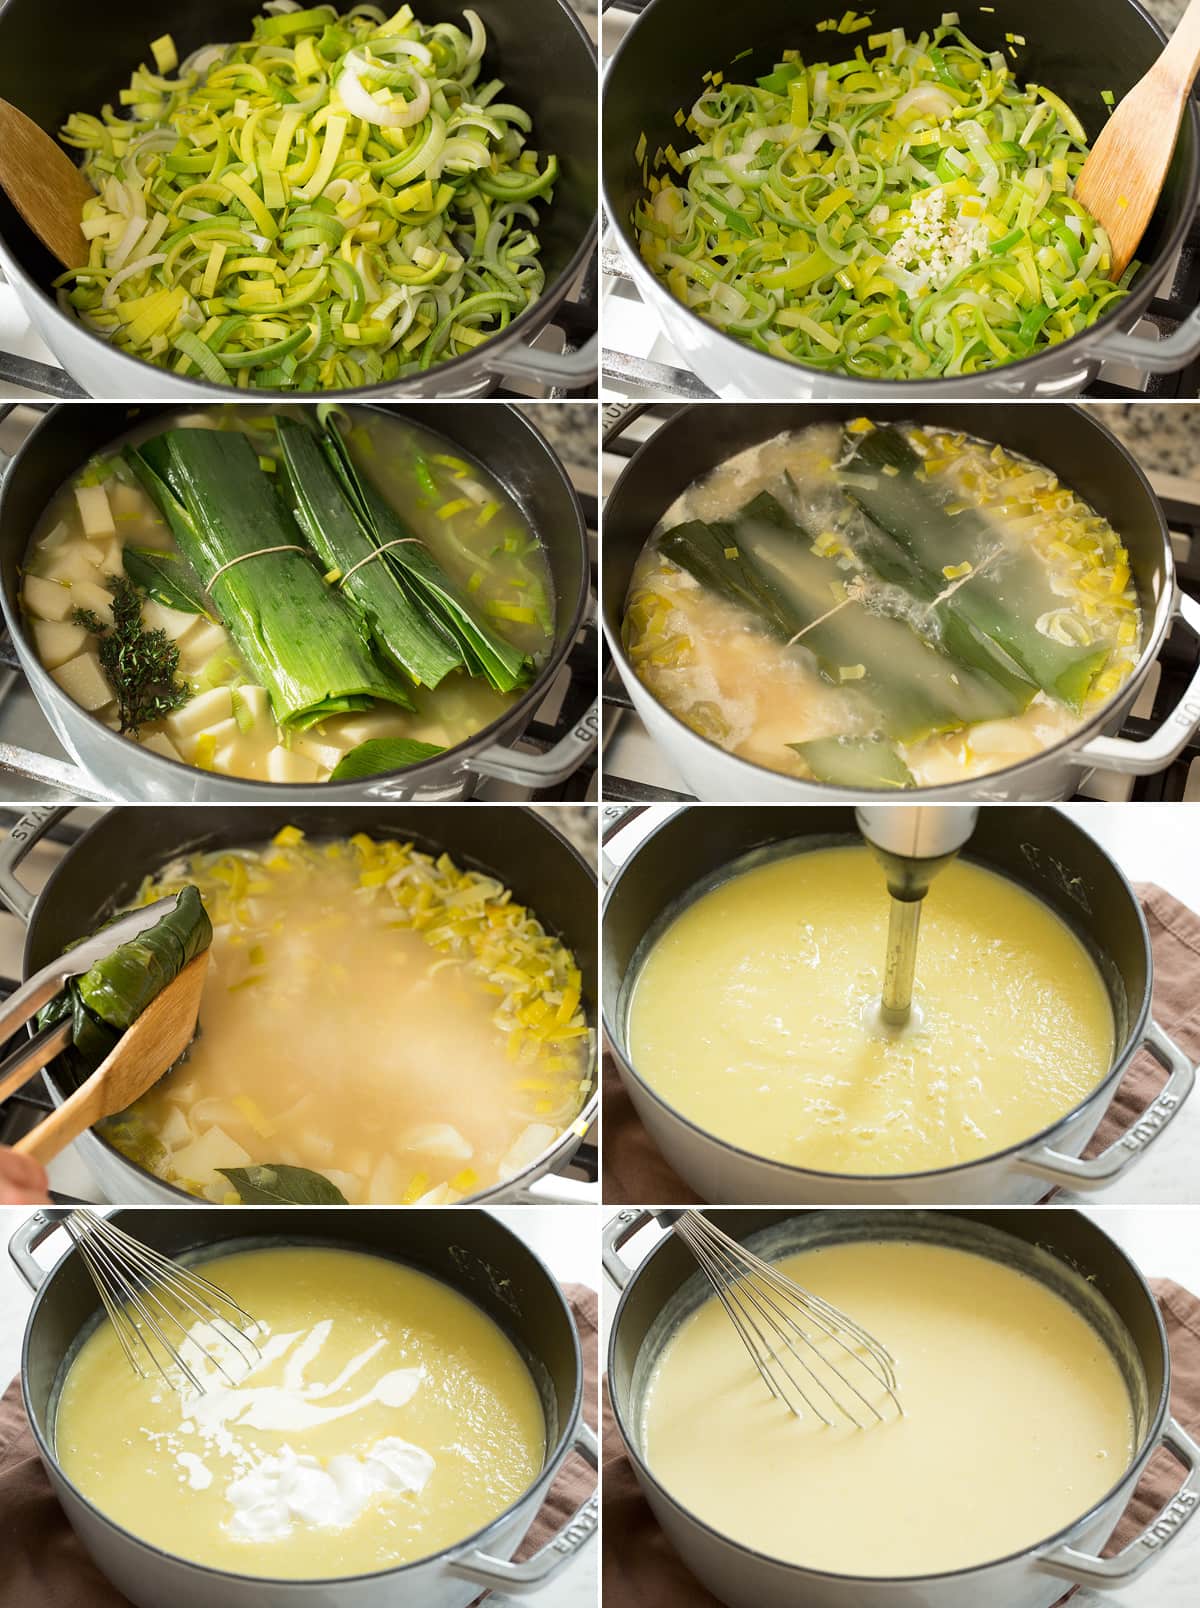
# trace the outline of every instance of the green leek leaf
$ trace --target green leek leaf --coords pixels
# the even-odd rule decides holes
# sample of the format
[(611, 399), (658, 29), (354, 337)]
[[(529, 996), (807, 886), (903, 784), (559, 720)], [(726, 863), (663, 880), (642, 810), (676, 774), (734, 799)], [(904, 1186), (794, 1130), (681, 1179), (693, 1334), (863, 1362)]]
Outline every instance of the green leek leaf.
[(375, 645), (417, 684), (434, 688), (448, 674), (463, 665), (463, 657), (448, 632), (416, 604), (382, 556), (372, 559), (377, 550), (320, 444), (306, 426), (281, 417), (276, 422), (281, 457), (285, 467), (296, 521), (328, 572), (339, 571), (338, 592), (358, 616)]
[(470, 674), (485, 676), (497, 691), (509, 692), (529, 681), (531, 668), (525, 655), (479, 619), (458, 593), (427, 547), (418, 540), (354, 462), (332, 412), (325, 413), (323, 442), (330, 462), (346, 494), (376, 546), (388, 549), (385, 560), (417, 603), (441, 625), (458, 647)]
[(38, 1015), (38, 1026), (52, 1025), (70, 1014), (73, 1022), (72, 1044), (88, 1071), (94, 1070), (115, 1047), (121, 1035), (196, 956), (208, 948), (212, 940), (212, 926), (197, 887), (189, 884), (180, 890), (175, 907), (158, 922), (77, 977)]
[(202, 585), (192, 568), (181, 555), (128, 546), (123, 549), (122, 559), (126, 575), (140, 590), (167, 607), (215, 619)]
[(410, 739), (385, 738), (367, 740), (345, 754), (334, 769), (330, 781), (347, 781), (396, 771), (437, 756), (446, 751), (442, 746)]
[(865, 790), (897, 790), (916, 786), (915, 779), (891, 743), (877, 737), (834, 737), (789, 744), (806, 762), (817, 780), (836, 785)]
[[(1096, 674), (1106, 661), (1109, 649), (1060, 644), (1037, 629), (1036, 620), (1062, 603), (1052, 590), (1045, 570), (1034, 554), (1006, 553), (987, 569), (981, 561), (995, 549), (999, 538), (982, 511), (969, 506), (950, 516), (935, 487), (916, 478), (921, 459), (899, 431), (885, 426), (860, 438), (845, 471), (853, 475), (853, 483), (845, 486), (846, 494), (894, 544), (919, 574), (918, 594), (932, 600), (945, 591), (944, 570), (967, 560), (978, 568), (936, 611), (946, 619), (954, 619), (990, 656), (992, 673), (1015, 671), (1078, 713)], [(863, 470), (881, 471), (885, 463), (899, 473), (864, 476)]]

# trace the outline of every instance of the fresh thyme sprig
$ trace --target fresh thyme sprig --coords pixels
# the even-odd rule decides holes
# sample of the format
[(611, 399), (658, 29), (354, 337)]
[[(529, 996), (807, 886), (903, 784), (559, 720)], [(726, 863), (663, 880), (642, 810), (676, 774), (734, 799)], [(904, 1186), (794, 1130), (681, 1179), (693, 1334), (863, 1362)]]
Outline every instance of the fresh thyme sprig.
[(162, 629), (146, 630), (141, 619), (142, 598), (136, 587), (124, 576), (108, 575), (103, 582), (113, 595), (113, 623), (110, 628), (93, 610), (75, 609), (72, 620), (99, 638), (99, 659), (117, 698), (121, 732), (136, 734), (142, 726), (162, 719), (191, 698), (190, 690), (177, 680), (179, 648)]

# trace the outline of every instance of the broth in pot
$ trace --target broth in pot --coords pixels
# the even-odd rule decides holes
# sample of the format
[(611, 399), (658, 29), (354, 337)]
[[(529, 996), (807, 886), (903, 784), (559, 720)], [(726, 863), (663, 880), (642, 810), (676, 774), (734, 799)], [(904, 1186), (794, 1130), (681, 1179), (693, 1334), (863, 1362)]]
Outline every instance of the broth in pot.
[(299, 829), (287, 826), (269, 844), (183, 857), (144, 881), (138, 904), (195, 886), (214, 926), (197, 1036), (185, 1057), (128, 1110), (104, 1125), (103, 1134), (124, 1156), (180, 1189), (217, 1203), (288, 1201), (384, 1205), (450, 1203), (492, 1188), (532, 1164), (577, 1118), (591, 1087), (592, 1037), (581, 998), (582, 979), (573, 954), (497, 879), (401, 842), (357, 834), (349, 840), (308, 841)]
[(1121, 535), (1045, 466), (959, 432), (861, 419), (791, 431), (735, 456), (676, 499), (636, 562), (625, 607), (622, 637), (635, 673), (664, 707), (701, 736), (745, 760), (799, 778), (879, 792), (951, 784), (1014, 764), (1059, 742), (1100, 709), (1128, 680), (1141, 652), (1143, 620)]

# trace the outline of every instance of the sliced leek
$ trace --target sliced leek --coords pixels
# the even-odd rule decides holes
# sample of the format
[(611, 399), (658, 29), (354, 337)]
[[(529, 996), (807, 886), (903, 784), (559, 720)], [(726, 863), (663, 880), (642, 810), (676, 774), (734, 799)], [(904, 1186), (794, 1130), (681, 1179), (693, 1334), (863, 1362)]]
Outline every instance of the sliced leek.
[(390, 16), (362, 4), (340, 17), (331, 5), (257, 16), (248, 41), (202, 47), (177, 66), (170, 36), (154, 41), (155, 73), (141, 65), (114, 107), (70, 116), (61, 139), (83, 153), (82, 169), (98, 193), (82, 210), (89, 263), (57, 280), (60, 305), (123, 352), (211, 383), (285, 391), (330, 390), (387, 382), (468, 352), (504, 328), (537, 299), (545, 283), (537, 235), (538, 203), (551, 199), (558, 161), (529, 147), (531, 120), (482, 69), (486, 32), (475, 12), (464, 12), (466, 27), (418, 21), (407, 4)]
[(1108, 236), (1073, 197), (1073, 184), (1087, 154), (1084, 131), (1069, 106), (1043, 85), (1020, 86), (1011, 61), (973, 45), (952, 18), (911, 40), (899, 29), (872, 35), (843, 62), (804, 64), (794, 50), (755, 83), (726, 82), (715, 72), (681, 123), (693, 143), (649, 154), (643, 137), (637, 153), (646, 187), (632, 214), (643, 257), (677, 299), (728, 334), (778, 358), (872, 380), (968, 375), (1026, 357), (1084, 331), (1125, 295), (1138, 264), (1113, 284)]

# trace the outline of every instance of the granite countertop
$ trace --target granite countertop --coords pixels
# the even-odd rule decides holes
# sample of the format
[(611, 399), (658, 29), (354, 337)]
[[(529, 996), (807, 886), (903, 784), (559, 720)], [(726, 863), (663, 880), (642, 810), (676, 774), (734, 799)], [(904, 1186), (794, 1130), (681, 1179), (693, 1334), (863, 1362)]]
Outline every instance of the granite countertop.
[(1112, 431), (1132, 452), (1146, 472), (1172, 475), (1191, 480), (1200, 480), (1200, 408), (1195, 404), (1172, 405), (1140, 401), (1131, 403), (1089, 402), (1082, 405)]
[(1189, 0), (1142, 0), (1145, 8), (1167, 32), (1172, 32), (1179, 22)]
[(597, 460), (597, 416), (595, 406), (591, 403), (544, 401), (515, 404), (543, 433), (569, 469), (585, 469), (595, 475)]
[(594, 872), (597, 866), (597, 812), (593, 806), (554, 803), (534, 805), (535, 811), (564, 836), (582, 853)]

